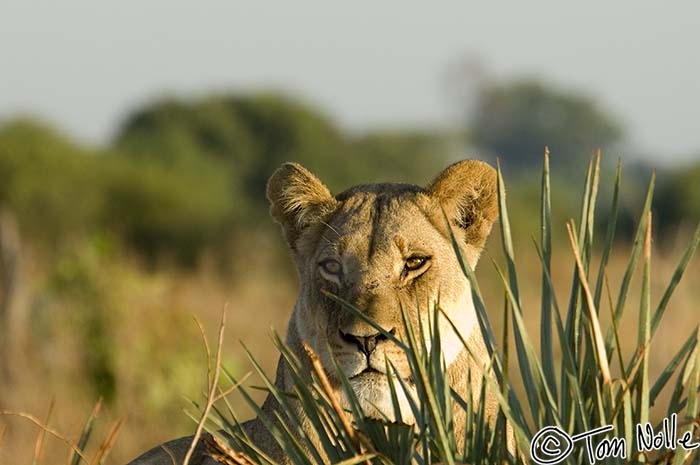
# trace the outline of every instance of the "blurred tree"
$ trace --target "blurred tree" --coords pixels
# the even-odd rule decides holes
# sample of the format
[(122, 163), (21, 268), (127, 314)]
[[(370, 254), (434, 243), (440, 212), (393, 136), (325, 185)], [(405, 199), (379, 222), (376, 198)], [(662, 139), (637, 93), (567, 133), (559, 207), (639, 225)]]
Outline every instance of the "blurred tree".
[(427, 130), (381, 131), (359, 136), (347, 136), (340, 131), (329, 118), (306, 103), (280, 94), (261, 93), (249, 95), (218, 95), (190, 101), (168, 99), (155, 102), (137, 111), (127, 118), (113, 143), (116, 149), (133, 157), (171, 164), (183, 159), (209, 160), (220, 165), (230, 176), (232, 185), (241, 186), (237, 194), (237, 216), (248, 219), (248, 224), (259, 223), (259, 217), (267, 211), (264, 193), (267, 178), (285, 161), (299, 162), (315, 173), (336, 192), (358, 183), (377, 181), (425, 182), (449, 162), (455, 145), (462, 144), (456, 136)]
[(213, 159), (236, 161), (240, 170), (250, 163), (249, 159), (254, 151), (248, 132), (223, 99), (209, 98), (203, 101), (189, 102), (172, 99), (158, 101), (139, 109), (126, 118), (113, 144), (124, 153), (133, 157), (164, 162), (173, 163), (184, 158), (192, 159), (204, 155)]
[(660, 178), (661, 182), (655, 201), (655, 212), (660, 234), (670, 233), (678, 230), (679, 227), (694, 227), (700, 219), (700, 163), (677, 169)]
[(29, 120), (14, 120), (0, 127), (0, 206), (9, 210), (17, 217), (22, 233), (49, 255), (66, 253), (68, 245), (78, 245), (86, 239), (109, 232), (147, 258), (155, 259), (167, 254), (182, 264), (193, 264), (203, 250), (225, 243), (236, 220), (235, 210), (236, 194), (230, 179), (215, 163), (194, 158), (176, 157), (166, 163), (122, 157), (110, 152), (84, 149), (42, 124)]
[(62, 246), (96, 236), (112, 238), (129, 246), (152, 263), (166, 256), (185, 264), (194, 264), (204, 250), (215, 251), (215, 257), (231, 256), (235, 235), (252, 229), (274, 231), (273, 221), (261, 221), (267, 214), (267, 202), (264, 196), (266, 182), (271, 173), (285, 161), (296, 161), (313, 170), (335, 193), (360, 182), (385, 181), (425, 183), (450, 161), (453, 145), (460, 136), (427, 131), (387, 131), (347, 137), (326, 117), (306, 104), (275, 94), (211, 97), (191, 102), (166, 100), (152, 104), (129, 117), (110, 150), (93, 150), (80, 147), (49, 128), (29, 120), (12, 121), (0, 127), (0, 203), (16, 214), (23, 230), (44, 245), (49, 252), (66, 252)]
[(549, 145), (552, 155), (552, 169), (558, 169), (574, 167), (579, 168), (589, 157), (592, 151), (598, 148), (607, 149), (619, 140), (622, 132), (618, 123), (601, 109), (592, 99), (584, 96), (557, 91), (537, 81), (521, 80), (512, 82), (487, 85), (481, 89), (471, 118), (470, 131), (471, 143), (501, 157), (506, 168), (521, 170), (538, 170), (541, 164), (544, 147)]
[(393, 131), (377, 131), (355, 138), (352, 143), (354, 154), (354, 163), (358, 164), (360, 168), (355, 170), (357, 179), (348, 180), (350, 184), (354, 183), (381, 182), (407, 182), (425, 185), (441, 170), (453, 160), (459, 158), (459, 149), (461, 134), (451, 134), (442, 132), (422, 130), (395, 130)]
[(26, 306), (21, 304), (21, 299), (27, 284), (27, 275), (24, 264), (23, 246), (14, 215), (7, 211), (0, 210), (0, 377), (8, 383), (12, 383), (16, 376), (15, 370), (25, 361), (24, 351), (18, 349), (24, 346), (27, 333), (28, 312)]
[(337, 168), (342, 167), (349, 150), (344, 136), (327, 117), (306, 104), (285, 97), (268, 94), (262, 94), (239, 99), (236, 106), (237, 114), (248, 130), (251, 138), (255, 142), (256, 150), (246, 177), (245, 183), (253, 201), (264, 200), (264, 193), (267, 180), (271, 173), (285, 161), (296, 161), (310, 169), (332, 186), (344, 182), (344, 175)]
[[(91, 246), (87, 246), (76, 255), (68, 254), (59, 261), (48, 278), (45, 293), (36, 303), (33, 312), (35, 326), (50, 325), (46, 320), (56, 318), (56, 314), (62, 312), (61, 316), (72, 328), (76, 343), (80, 348), (83, 372), (89, 385), (96, 395), (104, 398), (108, 403), (112, 403), (117, 395), (117, 369), (114, 357), (114, 345), (112, 319), (115, 311), (107, 303), (108, 289), (112, 282), (100, 282), (98, 269), (100, 257)], [(59, 302), (66, 304), (63, 308)]]
[(47, 245), (47, 251), (52, 251), (71, 239), (76, 239), (96, 226), (98, 215), (104, 204), (99, 185), (98, 162), (91, 152), (79, 147), (45, 125), (27, 119), (10, 121), (0, 127), (0, 204), (8, 208), (17, 216), (22, 233), (28, 235), (33, 239), (39, 239), (38, 243)]
[(132, 156), (171, 163), (179, 159), (207, 159), (217, 163), (228, 172), (233, 185), (240, 185), (243, 198), (237, 198), (239, 205), (246, 213), (264, 211), (260, 207), (265, 204), (264, 192), (267, 178), (284, 161), (298, 161), (333, 183), (343, 180), (336, 163), (345, 157), (349, 147), (342, 135), (326, 117), (306, 104), (281, 95), (271, 94), (250, 95), (214, 96), (192, 101), (167, 100), (153, 103), (129, 116), (115, 139), (115, 148)]
[(164, 166), (151, 160), (130, 160), (121, 158), (114, 160), (104, 172), (104, 183), (105, 195), (109, 202), (102, 211), (102, 222), (152, 263), (163, 257), (173, 258), (182, 265), (194, 265), (203, 251), (223, 246), (236, 222), (235, 203), (227, 176), (214, 166), (198, 160), (179, 160)]

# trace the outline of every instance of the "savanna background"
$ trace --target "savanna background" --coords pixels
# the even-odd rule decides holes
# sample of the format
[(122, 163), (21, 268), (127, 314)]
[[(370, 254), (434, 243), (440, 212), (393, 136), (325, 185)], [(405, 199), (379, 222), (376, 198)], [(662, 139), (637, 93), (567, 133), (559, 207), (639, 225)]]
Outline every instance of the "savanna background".
[[(224, 365), (239, 376), (249, 370), (240, 341), (272, 372), (278, 358), (270, 341), (271, 327), (282, 333), (296, 296), (296, 276), (279, 231), (266, 214), (265, 179), (284, 161), (298, 161), (316, 173), (335, 193), (360, 182), (397, 181), (424, 184), (451, 162), (468, 157), (502, 161), (520, 274), (525, 312), (537, 306), (541, 283), (531, 237), (538, 234), (540, 169), (545, 145), (551, 150), (555, 231), (554, 280), (564, 295), (571, 283), (572, 258), (563, 223), (577, 212), (587, 162), (595, 149), (602, 149), (601, 210), (609, 203), (617, 158), (623, 162), (621, 222), (608, 274), (613, 290), (620, 279), (649, 178), (655, 169), (653, 297), (669, 279), (690, 231), (700, 219), (700, 136), (698, 131), (700, 11), (695, 4), (650, 7), (631, 2), (587, 4), (584, 11), (560, 4), (412, 6), (396, 2), (341, 5), (318, 2), (286, 4), (227, 2), (176, 4), (161, 1), (100, 4), (79, 0), (39, 6), (11, 0), (0, 5), (0, 410), (30, 413), (43, 421), (53, 403), (49, 426), (75, 441), (97, 398), (104, 399), (95, 434), (101, 438), (118, 419), (124, 422), (107, 463), (122, 464), (160, 441), (192, 432), (194, 424), (182, 410), (201, 397), (206, 383), (206, 357), (194, 315), (213, 336), (223, 305), (229, 305)], [(653, 357), (658, 368), (671, 357), (686, 333), (699, 322), (700, 262), (695, 258), (656, 337)], [(26, 419), (0, 414), (0, 464), (31, 464), (38, 428)], [(491, 239), (478, 272), (496, 331), (500, 331), (503, 294), (490, 261), (500, 259), (500, 243)], [(47, 436), (40, 464), (65, 463), (70, 451), (60, 441)], [(540, 313), (527, 321), (536, 335)], [(631, 352), (636, 333), (622, 344)]]

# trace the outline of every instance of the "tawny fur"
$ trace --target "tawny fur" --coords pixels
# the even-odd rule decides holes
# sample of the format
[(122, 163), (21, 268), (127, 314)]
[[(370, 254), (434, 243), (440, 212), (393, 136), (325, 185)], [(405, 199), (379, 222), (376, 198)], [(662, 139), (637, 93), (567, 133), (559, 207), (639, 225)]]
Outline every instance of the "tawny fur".
[[(335, 196), (310, 172), (298, 164), (286, 163), (270, 177), (267, 188), (271, 215), (281, 226), (297, 266), (300, 279), (300, 292), (288, 325), (286, 342), (302, 361), (307, 360), (301, 344), (305, 341), (317, 352), (341, 400), (342, 391), (332, 365), (330, 349), (353, 386), (367, 413), (374, 416), (392, 415), (385, 375), (365, 370), (370, 367), (382, 373), (387, 357), (403, 377), (409, 374), (408, 363), (400, 349), (387, 340), (378, 340), (375, 350), (367, 357), (351, 339), (375, 335), (376, 330), (351, 314), (321, 292), (325, 289), (353, 304), (385, 329), (404, 338), (399, 307), (407, 309), (416, 329), (418, 319), (431, 320), (438, 295), (440, 306), (455, 323), (476, 359), (470, 356), (445, 318), (440, 318), (441, 342), (452, 387), (466, 400), (472, 391), (476, 400), (481, 388), (481, 373), (489, 358), (479, 329), (468, 283), (461, 270), (451, 243), (445, 215), (458, 238), (470, 266), (474, 267), (497, 215), (496, 172), (488, 164), (468, 159), (448, 167), (426, 188), (405, 184), (374, 184), (357, 186)], [(243, 425), (259, 447), (282, 465), (290, 463), (258, 419)], [(171, 463), (170, 455), (158, 446), (134, 461), (132, 465), (165, 465)], [(291, 391), (293, 385), (285, 364), (279, 362), (275, 382), (281, 390)], [(430, 257), (425, 267), (415, 272), (405, 272), (406, 259), (416, 255)], [(165, 444), (180, 462), (186, 450), (190, 437)], [(329, 275), (319, 264), (325, 260), (336, 260), (342, 272)], [(269, 396), (262, 409), (272, 418), (281, 407)], [(495, 398), (488, 395), (486, 410), (492, 418), (498, 407)], [(214, 463), (199, 450), (191, 464), (196, 465)], [(455, 417), (455, 437), (463, 438), (464, 418)], [(299, 406), (294, 414), (304, 422), (307, 417)], [(401, 415), (410, 422), (412, 412), (407, 408)], [(416, 308), (416, 301), (422, 306), (420, 315)]]

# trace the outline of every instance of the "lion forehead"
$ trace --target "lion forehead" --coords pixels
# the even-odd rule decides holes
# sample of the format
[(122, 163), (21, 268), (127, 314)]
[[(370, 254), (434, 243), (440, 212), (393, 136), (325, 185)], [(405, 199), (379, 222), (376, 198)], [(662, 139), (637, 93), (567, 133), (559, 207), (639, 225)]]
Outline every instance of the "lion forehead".
[(318, 239), (320, 247), (325, 247), (329, 244), (336, 244), (336, 250), (351, 250), (370, 257), (376, 252), (393, 249), (403, 253), (412, 245), (426, 244), (434, 240), (441, 234), (436, 227), (430, 200), (419, 191), (380, 191), (374, 192), (359, 191), (343, 200), (327, 223), (322, 226), (322, 234)]

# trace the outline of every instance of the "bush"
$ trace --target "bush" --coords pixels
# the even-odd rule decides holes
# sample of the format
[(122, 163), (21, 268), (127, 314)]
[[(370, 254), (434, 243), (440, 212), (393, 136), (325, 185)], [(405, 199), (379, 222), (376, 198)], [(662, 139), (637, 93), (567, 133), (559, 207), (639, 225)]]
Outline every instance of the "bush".
[(658, 215), (658, 223), (662, 233), (669, 234), (681, 228), (692, 226), (689, 222), (697, 221), (700, 216), (700, 163), (675, 170), (670, 175), (665, 183), (661, 186), (658, 198), (655, 204)]
[(11, 209), (17, 216), (23, 232), (46, 246), (46, 250), (52, 250), (72, 239), (80, 238), (98, 225), (99, 212), (103, 209), (105, 201), (100, 188), (100, 168), (97, 154), (79, 147), (48, 127), (30, 120), (16, 120), (0, 126), (0, 206)]
[(11, 210), (18, 218), (23, 234), (33, 243), (51, 255), (97, 236), (108, 234), (150, 259), (169, 256), (184, 264), (193, 264), (204, 250), (215, 247), (226, 242), (236, 222), (249, 213), (236, 185), (217, 164), (208, 160), (179, 158), (168, 163), (159, 163), (154, 160), (129, 159), (114, 152), (83, 149), (46, 126), (30, 120), (15, 120), (0, 127), (0, 207)]
[(619, 124), (594, 100), (586, 96), (557, 90), (552, 90), (539, 81), (527, 79), (485, 86), (480, 92), (469, 129), (470, 141), (477, 146), (504, 158), (509, 169), (521, 171), (532, 171), (537, 165), (544, 146), (548, 144), (553, 154), (553, 169), (573, 175), (583, 166), (590, 151), (596, 148), (610, 149), (620, 139), (622, 132)]
[(202, 252), (226, 241), (236, 220), (236, 200), (226, 175), (204, 161), (179, 161), (168, 166), (148, 160), (131, 161), (115, 159), (111, 163), (104, 180), (106, 204), (101, 214), (102, 223), (139, 253), (152, 260), (168, 256), (182, 264), (193, 265)]
[(460, 158), (460, 152), (455, 146), (459, 147), (458, 137), (445, 133), (411, 130), (395, 130), (393, 131), (376, 131), (353, 139), (352, 143), (354, 156), (352, 162), (356, 166), (354, 175), (355, 179), (345, 180), (349, 184), (364, 182), (408, 182), (422, 185), (426, 184), (431, 180), (426, 178), (426, 174), (437, 172), (456, 158)]
[[(161, 161), (167, 164), (185, 159), (214, 162), (229, 175), (232, 183), (241, 186), (239, 202), (246, 211), (263, 211), (260, 207), (266, 203), (264, 192), (267, 177), (284, 161), (298, 161), (321, 173), (337, 173), (335, 162), (343, 158), (347, 148), (344, 138), (326, 117), (305, 104), (283, 96), (271, 94), (214, 96), (192, 101), (166, 100), (153, 103), (136, 112), (126, 120), (114, 141), (114, 146), (121, 152), (136, 158)], [(246, 209), (253, 205), (256, 209)]]
[(425, 174), (445, 165), (453, 154), (451, 145), (458, 139), (448, 134), (426, 131), (383, 131), (360, 136), (349, 136), (341, 132), (328, 117), (306, 104), (282, 95), (262, 93), (250, 95), (220, 95), (187, 101), (172, 99), (158, 101), (144, 107), (127, 118), (114, 141), (116, 150), (133, 158), (159, 161), (168, 166), (182, 160), (205, 160), (216, 164), (231, 177), (232, 184), (240, 187), (240, 207), (247, 213), (238, 215), (247, 220), (259, 220), (257, 216), (248, 213), (266, 211), (265, 187), (268, 178), (283, 162), (294, 161), (302, 164), (326, 180), (332, 190), (339, 191), (350, 185), (371, 180), (379, 173), (389, 177), (381, 181), (407, 181), (426, 182)]

